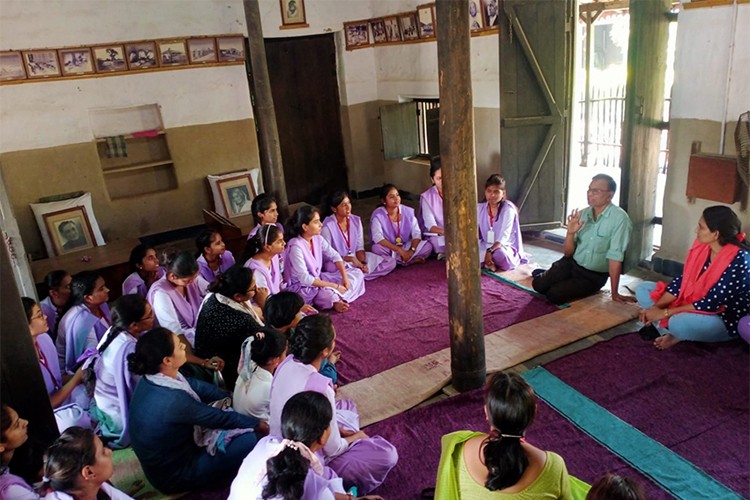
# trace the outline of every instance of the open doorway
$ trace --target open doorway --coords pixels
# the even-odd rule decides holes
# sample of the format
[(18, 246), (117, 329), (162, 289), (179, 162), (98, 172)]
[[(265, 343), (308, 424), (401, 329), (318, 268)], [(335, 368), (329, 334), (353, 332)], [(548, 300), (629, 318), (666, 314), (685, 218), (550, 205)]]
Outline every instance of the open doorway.
[[(612, 176), (620, 184), (621, 175), (620, 158), (622, 127), (624, 118), (630, 17), (627, 2), (594, 2), (582, 0), (579, 6), (579, 13), (577, 25), (576, 64), (574, 73), (573, 106), (571, 125), (571, 142), (567, 202), (568, 211), (585, 206), (587, 186), (592, 176), (601, 173)], [(657, 185), (653, 239), (653, 247), (658, 250), (661, 240), (661, 221), (668, 160), (668, 132), (670, 97), (674, 76), (673, 68), (676, 30), (676, 21), (669, 26), (669, 33), (662, 129), (658, 164), (652, 166), (653, 175), (657, 176)], [(619, 203), (621, 193), (618, 189), (613, 202)]]

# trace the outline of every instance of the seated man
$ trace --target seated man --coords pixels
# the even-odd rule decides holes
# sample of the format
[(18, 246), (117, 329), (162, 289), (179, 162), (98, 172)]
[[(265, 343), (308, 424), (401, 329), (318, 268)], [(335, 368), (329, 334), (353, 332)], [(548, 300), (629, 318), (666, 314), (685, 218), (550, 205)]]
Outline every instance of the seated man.
[(624, 254), (628, 244), (632, 228), (632, 224), (626, 212), (611, 203), (617, 186), (615, 181), (608, 175), (600, 174), (593, 177), (587, 193), (589, 207), (582, 210), (573, 210), (567, 221), (567, 233), (563, 248), (564, 256), (552, 265), (546, 272), (534, 271), (533, 288), (556, 304), (561, 304), (594, 294), (606, 284), (608, 276), (611, 281), (612, 299), (621, 302), (630, 301), (634, 299), (619, 295), (618, 289)]

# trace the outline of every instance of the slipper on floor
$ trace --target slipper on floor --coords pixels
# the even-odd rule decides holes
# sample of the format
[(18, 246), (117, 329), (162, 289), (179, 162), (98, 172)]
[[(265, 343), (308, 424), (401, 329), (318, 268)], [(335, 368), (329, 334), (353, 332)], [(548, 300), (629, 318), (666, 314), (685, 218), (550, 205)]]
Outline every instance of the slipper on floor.
[(648, 341), (652, 341), (661, 335), (660, 334), (657, 328), (653, 324), (649, 324), (641, 328), (638, 332), (642, 339)]

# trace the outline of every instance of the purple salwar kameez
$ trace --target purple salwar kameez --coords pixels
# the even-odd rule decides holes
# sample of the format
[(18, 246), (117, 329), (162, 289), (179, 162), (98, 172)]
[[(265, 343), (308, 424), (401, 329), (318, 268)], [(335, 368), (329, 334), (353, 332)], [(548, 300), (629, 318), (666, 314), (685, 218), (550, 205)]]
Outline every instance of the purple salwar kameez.
[[(377, 255), (393, 257), (400, 265), (408, 264), (419, 258), (426, 259), (432, 253), (433, 247), (428, 241), (422, 240), (421, 231), (413, 209), (403, 205), (399, 205), (400, 219), (398, 223), (391, 221), (384, 206), (376, 208), (371, 217), (371, 229), (372, 251)], [(404, 262), (399, 254), (378, 243), (384, 239), (397, 246), (401, 246), (406, 250), (410, 249), (412, 240), (417, 239), (421, 240), (413, 255), (408, 261)]]
[(186, 287), (187, 297), (183, 296), (165, 276), (156, 281), (148, 292), (147, 301), (151, 304), (159, 326), (166, 328), (178, 335), (184, 335), (190, 343), (194, 345), (195, 327), (202, 300), (206, 293), (207, 283), (200, 276)]
[[(429, 233), (433, 226), (445, 229), (444, 221), (443, 204), (443, 199), (436, 186), (431, 187), (420, 195), (420, 219), (423, 233)], [(425, 239), (430, 242), (435, 252), (445, 254), (445, 236), (439, 235), (426, 235)]]
[[(489, 214), (487, 202), (478, 203), (477, 207), (478, 215), (480, 263), (484, 261), (486, 251), (496, 243), (502, 244), (493, 253), (493, 261), (498, 270), (503, 271), (514, 269), (519, 265), (529, 262), (524, 251), (518, 215), (518, 210), (512, 202), (505, 200), (501, 205), (499, 214)], [(490, 221), (492, 217), (492, 226), (493, 238), (489, 238), (490, 234)]]
[(196, 259), (199, 267), (199, 271), (201, 276), (206, 282), (210, 283), (219, 275), (223, 273), (236, 263), (232, 253), (228, 250), (225, 250), (224, 254), (217, 256), (220, 261), (219, 268), (215, 271), (211, 269), (203, 254), (202, 254)]
[[(363, 226), (360, 217), (353, 215), (348, 215), (348, 232), (341, 230), (335, 215), (330, 215), (324, 220), (321, 235), (341, 257), (354, 256), (360, 251), (365, 251)], [(377, 255), (371, 252), (365, 252), (367, 265), (369, 272), (364, 275), (365, 280), (370, 280), (387, 275), (396, 267), (396, 260), (389, 256)], [(337, 272), (336, 266), (331, 262), (327, 262), (324, 268), (326, 272)], [(346, 268), (354, 268), (350, 263), (345, 262)]]

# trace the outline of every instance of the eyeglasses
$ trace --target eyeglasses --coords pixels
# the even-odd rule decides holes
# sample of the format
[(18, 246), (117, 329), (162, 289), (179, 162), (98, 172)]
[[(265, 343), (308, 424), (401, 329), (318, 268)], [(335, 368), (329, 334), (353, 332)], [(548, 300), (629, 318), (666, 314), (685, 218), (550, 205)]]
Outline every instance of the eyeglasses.
[(589, 188), (587, 191), (587, 193), (598, 195), (598, 194), (610, 192), (611, 191), (607, 189), (603, 189)]

